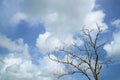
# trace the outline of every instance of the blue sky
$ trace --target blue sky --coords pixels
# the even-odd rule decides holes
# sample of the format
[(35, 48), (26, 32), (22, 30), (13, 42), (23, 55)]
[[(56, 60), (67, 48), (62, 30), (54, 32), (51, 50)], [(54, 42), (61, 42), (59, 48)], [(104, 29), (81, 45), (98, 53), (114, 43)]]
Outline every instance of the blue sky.
[[(112, 58), (112, 59), (116, 61), (114, 63), (109, 65), (109, 67), (104, 67), (100, 77), (103, 80), (120, 80), (120, 70), (119, 72), (120, 66), (120, 36), (119, 38), (120, 32), (120, 1), (118, 0), (56, 0), (4, 0), (0, 0), (0, 55), (0, 80), (56, 80), (56, 79), (52, 74), (59, 72), (61, 73), (65, 71), (65, 66), (61, 64), (53, 63), (55, 62), (50, 61), (46, 55), (47, 52), (51, 52), (55, 50), (57, 46), (58, 48), (64, 46), (63, 42), (69, 46), (74, 42), (79, 42), (78, 45), (82, 45), (82, 40), (78, 38), (75, 39), (77, 33), (85, 26), (85, 28), (92, 29), (96, 30), (96, 23), (97, 23), (104, 26), (102, 31), (105, 31), (101, 40), (103, 41), (108, 39), (108, 43), (102, 48), (106, 51), (106, 57)], [(72, 76), (76, 78), (79, 80), (78, 78), (82, 80), (87, 80), (83, 77), (77, 77), (79, 76), (77, 75)], [(64, 78), (69, 80), (74, 80), (71, 75)], [(64, 80), (63, 77), (62, 80)]]

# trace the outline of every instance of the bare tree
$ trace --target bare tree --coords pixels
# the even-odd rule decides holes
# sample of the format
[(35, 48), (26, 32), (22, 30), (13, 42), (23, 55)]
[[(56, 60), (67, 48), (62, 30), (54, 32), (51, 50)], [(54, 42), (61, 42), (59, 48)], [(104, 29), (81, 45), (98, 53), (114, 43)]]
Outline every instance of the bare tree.
[[(74, 43), (72, 46), (72, 48), (68, 47), (71, 49), (69, 49), (65, 47), (61, 49), (60, 49), (57, 51), (50, 53), (49, 54), (49, 58), (53, 61), (66, 65), (75, 69), (68, 69), (67, 73), (66, 73), (59, 75), (59, 77), (66, 76), (64, 75), (69, 75), (77, 73), (83, 74), (88, 80), (99, 80), (99, 76), (103, 65), (106, 64), (107, 64), (111, 61), (110, 60), (106, 58), (107, 59), (103, 60), (102, 61), (103, 57), (102, 55), (104, 54), (103, 52), (103, 48), (102, 48), (105, 44), (107, 42), (101, 43), (99, 43), (100, 35), (102, 34), (102, 30), (101, 26), (97, 25), (97, 33), (93, 36), (91, 35), (93, 31), (93, 30), (86, 29), (82, 29), (83, 36), (85, 36), (84, 40), (83, 38), (84, 44), (83, 46), (78, 46), (77, 43)], [(59, 53), (64, 53), (64, 54), (66, 57), (66, 59), (62, 59), (56, 55), (58, 52), (59, 50)], [(54, 55), (58, 58), (54, 58), (50, 56), (52, 54)]]

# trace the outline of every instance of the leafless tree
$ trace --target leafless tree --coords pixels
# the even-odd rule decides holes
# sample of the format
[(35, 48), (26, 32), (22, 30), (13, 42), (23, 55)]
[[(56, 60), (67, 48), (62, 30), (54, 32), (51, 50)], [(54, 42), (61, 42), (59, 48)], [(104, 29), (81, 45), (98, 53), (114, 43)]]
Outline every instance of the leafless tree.
[[(97, 25), (97, 32), (94, 37), (93, 35), (92, 37), (92, 34), (93, 30), (86, 29), (82, 29), (83, 36), (85, 36), (83, 40), (84, 41), (84, 45), (82, 46), (78, 46), (77, 43), (74, 43), (72, 46), (72, 48), (68, 47), (71, 49), (69, 49), (65, 47), (61, 49), (60, 49), (57, 51), (53, 52), (48, 55), (51, 60), (68, 66), (73, 68), (75, 69), (68, 69), (67, 73), (66, 73), (59, 75), (59, 77), (66, 76), (64, 75), (69, 75), (77, 73), (83, 74), (88, 80), (99, 80), (99, 76), (103, 65), (108, 63), (112, 61), (111, 60), (106, 58), (107, 59), (103, 60), (103, 56), (101, 55), (105, 54), (103, 52), (103, 48), (102, 48), (105, 44), (107, 42), (102, 43), (98, 41), (101, 41), (99, 40), (102, 33), (102, 29), (101, 26)], [(66, 59), (62, 59), (56, 55), (55, 54), (57, 54), (59, 50), (59, 53), (65, 53), (64, 54), (66, 57)], [(58, 58), (54, 58), (49, 55), (53, 54), (57, 57)]]

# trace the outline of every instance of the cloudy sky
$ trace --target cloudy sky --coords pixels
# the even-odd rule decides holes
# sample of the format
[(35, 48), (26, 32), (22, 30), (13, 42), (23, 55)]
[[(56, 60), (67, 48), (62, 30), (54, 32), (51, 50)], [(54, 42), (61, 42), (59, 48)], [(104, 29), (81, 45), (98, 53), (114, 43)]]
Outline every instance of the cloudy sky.
[[(60, 47), (63, 46), (63, 43), (70, 45), (74, 42), (78, 42), (79, 46), (80, 45), (82, 44), (82, 40), (75, 38), (80, 31), (83, 27), (96, 30), (96, 23), (103, 26), (103, 28), (102, 28), (104, 32), (103, 39), (108, 40), (108, 43), (102, 48), (104, 49), (106, 53), (106, 57), (108, 57), (112, 58), (115, 62), (108, 67), (103, 69), (102, 73), (100, 77), (103, 80), (120, 80), (120, 48), (119, 50), (120, 44), (120, 1), (118, 0), (0, 0), (0, 80), (57, 80), (55, 76), (52, 74), (63, 73), (65, 72), (65, 66), (61, 64), (59, 64), (49, 60), (49, 59), (46, 55), (47, 52), (51, 52)], [(75, 76), (68, 76), (60, 80), (74, 80), (74, 78), (85, 80), (85, 78), (83, 77), (78, 77), (78, 75), (73, 75)]]

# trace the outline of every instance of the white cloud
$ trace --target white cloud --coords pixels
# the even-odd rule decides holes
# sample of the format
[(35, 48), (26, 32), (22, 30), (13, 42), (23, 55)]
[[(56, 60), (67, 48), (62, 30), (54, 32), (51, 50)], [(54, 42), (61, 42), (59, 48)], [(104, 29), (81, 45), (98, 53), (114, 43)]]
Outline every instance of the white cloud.
[[(39, 79), (46, 80), (54, 80), (57, 78), (52, 74), (63, 73), (65, 69), (65, 66), (61, 64), (59, 64), (50, 60), (47, 56), (45, 56), (39, 60), (39, 64), (37, 64), (37, 65), (33, 63), (32, 59), (29, 52), (29, 47), (28, 45), (24, 43), (22, 39), (18, 39), (17, 41), (13, 41), (5, 36), (1, 35), (0, 36), (0, 43), (1, 41), (0, 46), (1, 46), (8, 49), (9, 51), (8, 55), (4, 56), (4, 57), (0, 63), (0, 80), (41, 80)], [(15, 49), (12, 49), (13, 48)]]
[(106, 27), (106, 25), (104, 22), (103, 24), (105, 15), (102, 10), (94, 11), (93, 10), (95, 6), (95, 0), (69, 0), (71, 1), (66, 0), (62, 0), (58, 1), (54, 0), (35, 0), (37, 1), (32, 0), (28, 1), (26, 0), (25, 2), (27, 6), (23, 10), (23, 12), (29, 16), (30, 16), (29, 19), (30, 23), (34, 24), (34, 22), (43, 22), (45, 26), (46, 31), (50, 32), (51, 33), (56, 35), (57, 36), (67, 36), (67, 35), (80, 30), (83, 26), (84, 25), (86, 25), (90, 27), (88, 28), (94, 27), (96, 24), (97, 23)]
[(82, 42), (80, 39), (76, 40), (75, 40), (70, 36), (72, 35), (68, 36), (70, 35), (66, 36), (66, 38), (63, 38), (55, 37), (51, 34), (48, 32), (47, 32), (43, 34), (40, 34), (36, 42), (36, 46), (40, 49), (41, 52), (46, 53), (56, 50), (65, 46), (66, 44), (66, 47), (71, 45), (75, 43), (76, 41), (79, 46), (80, 44), (81, 46)]
[(26, 18), (28, 17), (24, 14), (20, 12), (16, 12), (18, 13), (14, 14), (10, 21), (11, 25), (14, 25), (12, 26), (19, 24), (20, 21), (28, 19)]
[(104, 48), (107, 52), (109, 57), (120, 57), (120, 48), (119, 50), (120, 44), (120, 39), (119, 34), (120, 36), (120, 31), (116, 33), (113, 35), (114, 40), (109, 44), (106, 44), (104, 47)]
[[(44, 57), (41, 61), (40, 59), (40, 63), (42, 71), (46, 71), (49, 75), (49, 73), (52, 74), (50, 73), (55, 74), (61, 74), (65, 73), (65, 66), (64, 65), (53, 61), (48, 58), (49, 57)], [(55, 56), (52, 55), (50, 56), (55, 58)], [(42, 73), (41, 75), (43, 75)]]
[(16, 22), (14, 21), (12, 22), (12, 19), (14, 15), (17, 15), (15, 14), (21, 12), (21, 9), (23, 5), (22, 6), (22, 2), (25, 0), (11, 0), (9, 3), (9, 0), (1, 0), (1, 4), (0, 7), (1, 11), (0, 18), (1, 16), (0, 22), (2, 23), (0, 23), (2, 26), (0, 27), (6, 27), (17, 26), (15, 24), (18, 24), (16, 23), (14, 24), (13, 22)]
[(120, 28), (119, 30), (120, 24), (119, 26), (120, 20), (119, 19), (112, 22), (112, 23), (116, 28), (117, 32), (114, 32), (113, 35), (113, 41), (112, 39), (111, 43), (105, 45), (104, 48), (107, 52), (107, 55), (110, 57), (114, 57), (118, 59), (120, 56), (120, 48), (119, 50), (120, 46), (120, 36), (119, 38), (120, 34)]
[(84, 22), (86, 22), (84, 24), (88, 26), (88, 29), (96, 29), (97, 27), (96, 28), (96, 23), (101, 26), (103, 26), (102, 30), (106, 30), (107, 28), (107, 26), (104, 22), (105, 13), (101, 10), (97, 11), (93, 11), (89, 13), (86, 17)]
[(24, 50), (25, 47), (29, 47), (28, 46), (27, 44), (24, 44), (24, 42), (22, 38), (18, 39), (14, 41), (13, 41), (5, 36), (5, 35), (0, 34), (0, 46), (9, 50), (10, 51), (19, 51), (19, 52)]
[(61, 41), (53, 37), (49, 37), (52, 35), (48, 32), (45, 33), (40, 35), (39, 36), (39, 37), (36, 42), (36, 46), (41, 50), (41, 52), (47, 53), (46, 52), (53, 50), (57, 47), (61, 46)]
[(112, 24), (114, 26), (118, 28), (120, 28), (120, 19), (116, 19), (118, 20), (113, 21)]
[[(29, 16), (30, 16), (30, 18), (28, 22), (32, 23), (32, 25), (37, 22), (41, 22), (43, 23), (46, 30), (46, 32), (45, 34), (40, 34), (36, 42), (37, 47), (39, 47), (41, 51), (45, 51), (50, 49), (48, 48), (52, 48), (59, 47), (61, 45), (62, 41), (66, 43), (70, 42), (69, 44), (74, 41), (73, 37), (73, 33), (75, 32), (79, 32), (83, 27), (85, 25), (90, 29), (96, 29), (96, 23), (98, 23), (100, 25), (104, 26), (103, 29), (104, 31), (107, 27), (108, 26), (104, 23), (104, 19), (105, 15), (103, 11), (102, 10), (94, 11), (93, 10), (95, 6), (95, 0), (86, 0), (88, 1), (82, 0), (69, 0), (71, 1), (63, 0), (58, 1), (54, 0), (39, 0), (33, 1), (35, 0), (28, 1), (26, 0), (25, 2), (27, 5), (25, 10), (22, 11)], [(44, 39), (40, 36), (46, 36), (47, 31), (49, 34), (46, 39)]]
[[(60, 47), (63, 46), (63, 42), (70, 45), (74, 42), (78, 41), (80, 40), (74, 40), (73, 37), (73, 33), (75, 32), (79, 32), (83, 25), (90, 25), (89, 29), (90, 28), (91, 30), (91, 25), (93, 29), (94, 28), (94, 24), (96, 24), (96, 20), (99, 25), (105, 25), (106, 28), (106, 26), (104, 22), (103, 24), (105, 15), (102, 10), (94, 11), (93, 10), (95, 6), (95, 0), (58, 0), (23, 0), (22, 3), (17, 0), (13, 0), (10, 4), (12, 4), (16, 1), (18, 2), (17, 4), (21, 3), (23, 5), (21, 6), (20, 6), (14, 5), (12, 10), (17, 6), (16, 9), (18, 9), (18, 11), (13, 11), (9, 19), (11, 23), (16, 24), (17, 24), (22, 20), (26, 20), (29, 24), (33, 25), (36, 24), (43, 23), (46, 30), (47, 31), (43, 34), (40, 34), (36, 41), (36, 45), (41, 51), (45, 52), (50, 50), (53, 51), (56, 47)], [(0, 46), (1, 46), (8, 49), (11, 53), (3, 59), (3, 60), (5, 64), (3, 66), (2, 64), (1, 73), (2, 76), (0, 78), (2, 80), (9, 80), (7, 79), (16, 80), (55, 80), (54, 76), (50, 74), (52, 73), (56, 74), (57, 73), (53, 71), (62, 72), (60, 73), (64, 72), (64, 66), (60, 64), (55, 63), (51, 61), (46, 57), (42, 58), (39, 63), (41, 64), (39, 65), (37, 65), (33, 64), (28, 51), (29, 46), (28, 45), (24, 43), (23, 39), (18, 39), (14, 41), (13, 41), (5, 36), (1, 35), (0, 36)], [(5, 10), (9, 12), (11, 12), (11, 8), (9, 8)], [(5, 5), (10, 6), (7, 0)], [(82, 43), (81, 39), (80, 41), (80, 45)], [(7, 78), (6, 76), (7, 74)]]
[[(56, 36), (58, 33), (59, 37), (61, 34), (67, 34), (78, 31), (81, 29), (81, 26), (86, 25), (91, 25), (92, 27), (94, 26), (90, 24), (95, 24), (96, 22), (101, 24), (102, 25), (106, 26), (104, 22), (103, 24), (104, 19), (104, 15), (103, 11), (99, 10), (98, 11), (94, 11), (92, 10), (96, 7), (95, 0), (68, 0), (62, 0), (58, 1), (54, 0), (20, 0), (22, 1), (16, 0), (12, 0), (10, 3), (8, 0), (4, 0), (3, 3), (3, 7), (5, 7), (4, 9), (5, 13), (9, 13), (10, 13), (8, 17), (9, 22), (14, 24), (18, 24), (20, 20), (26, 20), (29, 24), (33, 25), (35, 24), (39, 24), (40, 22), (44, 23), (45, 27), (45, 28), (48, 32), (52, 32), (53, 35), (55, 32)], [(92, 19), (92, 21), (89, 20)], [(63, 31), (62, 32), (62, 33), (59, 32)], [(8, 14), (4, 14), (6, 15)], [(54, 30), (55, 29), (57, 30)]]
[[(47, 57), (46, 56), (40, 59), (39, 64), (39, 65), (32, 64), (34, 63), (32, 62), (31, 58), (24, 58), (24, 54), (22, 52), (21, 54), (23, 55), (19, 56), (19, 54), (16, 54), (12, 53), (8, 55), (3, 59), (3, 61), (4, 63), (1, 68), (0, 72), (1, 74), (0, 79), (3, 80), (8, 80), (6, 79), (15, 80), (41, 80), (39, 79), (46, 80), (55, 80), (56, 78), (54, 74), (61, 74), (65, 72), (64, 69), (65, 71), (65, 66), (63, 64), (59, 64), (55, 62), (52, 61)], [(3, 76), (5, 75), (8, 77)]]
[[(73, 41), (73, 33), (75, 32), (79, 32), (84, 25), (85, 25), (90, 29), (96, 29), (96, 23), (97, 23), (104, 26), (104, 31), (107, 27), (108, 26), (104, 23), (104, 19), (105, 15), (103, 11), (101, 10), (94, 11), (93, 9), (96, 7), (96, 3), (95, 5), (96, 0), (60, 0), (59, 1), (53, 0), (21, 0), (23, 1), (14, 0), (10, 3), (6, 0), (4, 5), (9, 6), (12, 4), (17, 3), (13, 6), (15, 7), (15, 5), (18, 10), (14, 11), (10, 17), (10, 22), (14, 24), (18, 24), (21, 20), (25, 20), (29, 24), (33, 25), (33, 26), (40, 23), (44, 23), (43, 24), (47, 33), (48, 31), (51, 35), (46, 39), (49, 41), (44, 42), (43, 40), (44, 43), (40, 42), (38, 44), (39, 38), (39, 36), (36, 43), (38, 47), (42, 45), (41, 44), (44, 44), (47, 42), (48, 45), (48, 43), (52, 44), (48, 46), (52, 47), (56, 47), (56, 43), (60, 43), (58, 44), (59, 46), (61, 42), (59, 41), (69, 41), (70, 39), (70, 42)], [(9, 10), (5, 10), (8, 11), (9, 14)], [(55, 41), (55, 44), (54, 42), (52, 41)], [(47, 46), (46, 49), (48, 48)], [(20, 5), (21, 3), (21, 7)], [(55, 40), (53, 40), (54, 38)], [(43, 45), (41, 46), (45, 46)]]
[[(24, 58), (24, 55), (20, 56), (19, 57), (19, 53), (18, 53), (16, 54), (12, 53), (5, 57), (4, 61), (3, 59), (4, 63), (4, 64), (1, 70), (1, 76), (2, 74), (1, 79), (5, 78), (4, 77), (3, 74), (4, 72), (7, 76), (7, 73), (9, 75), (8, 79), (12, 77), (17, 78), (13, 80), (25, 80), (25, 79), (29, 80), (27, 79), (31, 80), (29, 79), (34, 80), (30, 78), (32, 78), (32, 75), (33, 77), (36, 69), (36, 67), (31, 63), (33, 62), (29, 59)], [(20, 53), (20, 54), (24, 54), (22, 53)]]

